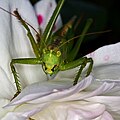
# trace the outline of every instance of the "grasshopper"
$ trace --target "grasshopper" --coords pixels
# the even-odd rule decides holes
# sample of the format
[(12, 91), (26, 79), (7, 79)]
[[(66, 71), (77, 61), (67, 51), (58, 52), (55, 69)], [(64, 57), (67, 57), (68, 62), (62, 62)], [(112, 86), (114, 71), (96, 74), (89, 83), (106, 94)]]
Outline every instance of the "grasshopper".
[[(73, 85), (77, 84), (79, 78), (83, 70), (87, 64), (88, 62), (89, 64), (86, 75), (87, 76), (91, 73), (93, 65), (93, 61), (92, 58), (82, 57), (76, 59), (81, 43), (83, 40), (92, 22), (92, 18), (88, 19), (82, 32), (80, 36), (74, 38), (77, 38), (75, 45), (71, 42), (74, 37), (75, 29), (75, 17), (74, 17), (67, 23), (61, 28), (54, 33), (52, 31), (53, 28), (57, 18), (64, 3), (64, 0), (59, 0), (58, 4), (55, 9), (42, 35), (40, 33), (36, 31), (37, 36), (37, 40), (35, 39), (30, 30), (29, 27), (31, 27), (20, 15), (17, 9), (16, 11), (15, 9), (14, 13), (9, 13), (15, 16), (21, 23), (23, 27), (27, 30), (27, 35), (29, 39), (32, 46), (33, 51), (36, 57), (34, 58), (24, 58), (12, 59), (10, 63), (11, 71), (12, 71), (16, 86), (17, 91), (14, 97), (16, 97), (21, 91), (21, 84), (18, 78), (18, 76), (17, 72), (15, 68), (15, 64), (41, 64), (44, 72), (48, 75), (51, 76), (56, 75), (59, 71), (63, 71), (75, 68), (76, 67), (80, 66), (80, 67), (76, 76), (75, 77)], [(3, 10), (7, 12), (7, 11), (0, 7)]]

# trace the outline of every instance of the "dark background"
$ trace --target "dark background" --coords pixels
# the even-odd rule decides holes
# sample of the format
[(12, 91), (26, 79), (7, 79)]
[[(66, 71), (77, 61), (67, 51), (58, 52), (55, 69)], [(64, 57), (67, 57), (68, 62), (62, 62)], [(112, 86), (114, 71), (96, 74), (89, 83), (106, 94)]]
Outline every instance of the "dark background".
[[(107, 33), (93, 35), (87, 36), (82, 45), (80, 49), (80, 52), (82, 56), (104, 45), (106, 45), (119, 42), (120, 40), (119, 36), (120, 34), (120, 6), (118, 2), (120, 1), (116, 0), (106, 0), (102, 1), (94, 0), (66, 0), (64, 5), (61, 11), (61, 15), (62, 17), (63, 23), (65, 23), (71, 18), (75, 15), (76, 15), (79, 17), (83, 15), (82, 22), (81, 20), (80, 29), (78, 30), (82, 30), (84, 26), (85, 22), (87, 18), (92, 18), (93, 20), (93, 25), (92, 23), (90, 30), (89, 28), (89, 32), (94, 32), (106, 30), (112, 30), (111, 32)], [(35, 4), (37, 0), (31, 0), (31, 2), (33, 5)], [(57, 2), (60, 0), (56, 0)]]

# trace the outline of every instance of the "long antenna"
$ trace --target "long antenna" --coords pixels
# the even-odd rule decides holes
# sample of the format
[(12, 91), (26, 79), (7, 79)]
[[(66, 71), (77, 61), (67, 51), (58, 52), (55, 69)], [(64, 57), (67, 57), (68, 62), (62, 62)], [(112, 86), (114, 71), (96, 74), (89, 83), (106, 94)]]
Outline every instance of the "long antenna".
[[(99, 34), (110, 32), (113, 30), (105, 30), (107, 31), (102, 31), (89, 33), (85, 34), (86, 36), (90, 35)], [(58, 48), (62, 47), (62, 46), (71, 41), (84, 35), (79, 35), (77, 36), (76, 36), (68, 40), (59, 46)]]
[[(17, 8), (14, 12), (15, 13), (12, 13), (8, 11), (1, 7), (0, 8), (1, 9), (7, 13), (10, 14), (15, 17), (18, 18), (19, 15), (20, 17), (20, 18), (22, 17), (18, 14), (20, 13), (16, 14), (15, 14), (17, 10), (18, 12)], [(39, 32), (34, 28), (34, 27), (24, 20), (23, 21), (36, 32), (37, 36), (41, 37), (40, 36)], [(44, 43), (45, 47), (47, 45), (42, 41)]]
[[(35, 28), (27, 22), (25, 21), (24, 21), (27, 25), (31, 27), (37, 34), (39, 34)], [(17, 15), (14, 14), (8, 11), (1, 7), (0, 8), (1, 9), (6, 12), (12, 15), (17, 18)]]

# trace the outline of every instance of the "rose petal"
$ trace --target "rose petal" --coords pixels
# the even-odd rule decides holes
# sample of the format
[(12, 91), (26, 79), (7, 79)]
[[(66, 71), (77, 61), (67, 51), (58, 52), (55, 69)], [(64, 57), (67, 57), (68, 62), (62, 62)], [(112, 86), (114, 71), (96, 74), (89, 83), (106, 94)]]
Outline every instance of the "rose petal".
[[(0, 47), (2, 50), (0, 53), (1, 57), (2, 55), (3, 57), (0, 61), (1, 65), (0, 66), (6, 70), (8, 76), (10, 76), (10, 79), (13, 80), (11, 76), (11, 72), (9, 68), (9, 64), (12, 58), (29, 57), (35, 57), (32, 50), (29, 40), (28, 40), (26, 31), (18, 20), (13, 16), (0, 9), (1, 18), (0, 21), (1, 24), (0, 25), (1, 34)], [(13, 13), (14, 10), (18, 9), (18, 11), (23, 18), (29, 23), (37, 30), (38, 28), (37, 18), (34, 12), (33, 8), (29, 2), (30, 1), (20, 0), (12, 0), (8, 1), (2, 1), (0, 4), (3, 8)], [(17, 71), (19, 74), (20, 80), (22, 84), (22, 87), (24, 87), (29, 84), (39, 81), (43, 81), (46, 80), (46, 76), (43, 71), (41, 67), (41, 65), (37, 65), (33, 66), (29, 65), (19, 65), (21, 66), (16, 66), (17, 70)], [(33, 35), (35, 35), (35, 30), (34, 32), (32, 28), (30, 28), (32, 31)], [(37, 74), (34, 74), (35, 73)]]
[(0, 120), (9, 112), (14, 110), (14, 107), (12, 107), (4, 109), (3, 106), (9, 103), (9, 100), (3, 98), (1, 99), (0, 100)]
[(119, 55), (120, 53), (120, 42), (118, 43), (104, 46), (100, 48), (99, 48), (92, 53), (91, 53), (86, 56), (91, 57), (92, 57), (95, 62), (94, 61), (94, 66), (106, 65), (110, 64), (114, 64), (118, 63), (119, 65), (120, 61)]
[(86, 99), (88, 101), (92, 102), (96, 102), (106, 105), (106, 108), (109, 112), (110, 110), (110, 112), (113, 117), (114, 118), (118, 119), (120, 115), (120, 111), (119, 113), (120, 109), (120, 106), (119, 108), (120, 104), (120, 96), (114, 96), (114, 93), (113, 96), (96, 96)]
[(0, 66), (0, 99), (8, 99), (8, 100), (14, 96), (11, 95), (14, 95), (15, 91), (15, 89), (14, 84), (12, 84), (6, 74), (2, 69)]
[(120, 68), (120, 64), (115, 63), (117, 64), (112, 64), (106, 65), (102, 64), (104, 65), (94, 67), (93, 72), (94, 77), (99, 80), (110, 79), (108, 80), (112, 79), (111, 80), (115, 79), (113, 80), (120, 79), (120, 73), (119, 75)]
[[(13, 96), (15, 93), (14, 81), (12, 78), (12, 74), (10, 70), (10, 66), (9, 65), (12, 58), (22, 57), (26, 57), (31, 56), (31, 50), (29, 42), (26, 36), (26, 32), (23, 27), (14, 16), (11, 15), (0, 9), (0, 17), (1, 15), (0, 22), (0, 37), (1, 35), (0, 42), (0, 50), (1, 48), (0, 54), (1, 58), (0, 59), (0, 82), (1, 80), (0, 89), (0, 104), (0, 118), (4, 115), (11, 110), (12, 112), (11, 108), (7, 109), (5, 108), (3, 109), (2, 107), (9, 102), (9, 101)], [(22, 18), (26, 18), (27, 20), (33, 27), (38, 28), (38, 24), (32, 7), (28, 1), (21, 0), (15, 1), (17, 0), (9, 0), (5, 1), (1, 1), (0, 3), (0, 6), (6, 10), (11, 10), (12, 13), (17, 7), (21, 15), (26, 16)], [(39, 73), (41, 73), (42, 69), (38, 65), (37, 68), (35, 67), (31, 70), (30, 71), (28, 67), (27, 69), (28, 77), (24, 83), (26, 83), (23, 87), (32, 81), (32, 83), (35, 82), (35, 77), (39, 82), (39, 79), (38, 78), (40, 78), (43, 80), (42, 78), (42, 74)], [(28, 82), (27, 80), (29, 79), (30, 77), (32, 80)], [(40, 74), (37, 78), (37, 75), (35, 74)], [(23, 69), (19, 71), (24, 71)], [(27, 45), (24, 44), (28, 43), (27, 44)], [(39, 70), (37, 70), (38, 67)], [(25, 75), (21, 76), (24, 77), (24, 76)], [(32, 12), (32, 16), (31, 14)], [(28, 19), (29, 17), (29, 21)], [(32, 55), (33, 57), (33, 54)]]
[(16, 115), (16, 114), (11, 112), (10, 114), (10, 112), (6, 114), (7, 115), (0, 120), (6, 120), (10, 119), (15, 120), (26, 120), (26, 117), (24, 117), (20, 115)]
[[(0, 9), (0, 18), (1, 16), (0, 21), (0, 65), (1, 69), (5, 72), (6, 75), (7, 73), (9, 80), (10, 78), (12, 83), (13, 82), (11, 78), (12, 78), (10, 73), (9, 64), (9, 63), (11, 59), (11, 55), (9, 49), (9, 45), (11, 42), (11, 33), (10, 22), (10, 18), (8, 12), (6, 15), (5, 11), (4, 11)], [(8, 8), (8, 1), (2, 1), (1, 3), (0, 1), (0, 6), (2, 6), (4, 8)]]
[[(43, 32), (48, 22), (51, 17), (54, 10), (56, 6), (56, 4), (55, 0), (44, 0), (37, 2), (37, 4), (35, 6), (35, 10), (37, 14), (40, 25), (40, 29), (41, 27)], [(60, 21), (62, 21), (60, 16), (58, 16), (58, 18), (55, 24), (53, 31), (55, 31), (61, 27), (62, 26), (62, 22)]]
[(102, 115), (103, 114), (105, 110), (105, 106), (101, 104), (97, 103), (96, 104), (91, 102), (92, 103), (90, 103), (83, 101), (75, 101), (73, 102), (65, 102), (59, 103), (61, 102), (55, 103), (54, 103), (45, 109), (41, 112), (38, 112), (40, 113), (34, 115), (33, 118), (36, 119), (43, 119), (46, 120), (44, 119), (52, 120), (50, 119), (61, 120), (80, 120), (78, 119), (85, 120), (94, 120), (92, 119)]
[(120, 67), (120, 56), (119, 58), (120, 50), (120, 43), (117, 43), (115, 44), (104, 46), (98, 49), (92, 53), (91, 53), (86, 56), (91, 57), (92, 57), (94, 61), (94, 65), (93, 70), (92, 72), (96, 79), (120, 79), (120, 73), (119, 75)]
[[(21, 24), (16, 18), (12, 17), (12, 26), (13, 40), (14, 48), (15, 52), (13, 57), (15, 58), (22, 57), (26, 58), (30, 57), (35, 57), (34, 53), (33, 52), (33, 48), (32, 50), (30, 42), (27, 36), (27, 32), (26, 31)], [(20, 77), (20, 81), (21, 81), (23, 87), (24, 87), (29, 84), (39, 81), (43, 81), (46, 80), (46, 76), (41, 67), (41, 65), (20, 65), (22, 66), (18, 66), (17, 69)], [(11, 3), (11, 11), (14, 11), (17, 7), (18, 11), (22, 17), (26, 21), (31, 25), (37, 30), (38, 30), (38, 25), (37, 18), (36, 16), (33, 8), (29, 1), (25, 0), (13, 0), (15, 1)], [(29, 27), (31, 30), (34, 36), (34, 38), (36, 38), (35, 35), (36, 34), (34, 30), (30, 27)], [(12, 46), (11, 50), (13, 51), (13, 47)]]
[[(91, 84), (92, 78), (91, 76), (90, 76), (86, 78), (76, 85), (70, 88), (68, 88), (69, 86), (68, 84), (64, 84), (63, 86), (63, 80), (61, 86), (59, 84), (55, 84), (54, 81), (52, 84), (52, 82), (45, 84), (46, 83), (41, 84), (43, 83), (38, 84), (34, 85), (33, 89), (32, 86), (31, 84), (31, 88), (29, 85), (28, 88), (23, 90), (21, 94), (12, 101), (11, 102), (11, 103), (6, 106), (9, 106), (19, 104), (30, 101), (30, 103), (40, 103), (49, 102), (49, 101), (61, 99), (72, 95), (81, 91), (87, 87)], [(53, 91), (56, 89), (58, 91)], [(48, 89), (43, 89), (43, 88), (47, 88)], [(34, 89), (35, 87), (36, 89), (36, 90)], [(50, 86), (52, 85), (53, 87)], [(49, 92), (48, 90), (49, 87)], [(37, 85), (37, 87), (35, 86)], [(39, 88), (38, 86), (39, 84)], [(38, 92), (37, 90), (38, 88)]]
[[(101, 115), (101, 113), (102, 115), (105, 110), (105, 106), (101, 104), (96, 104), (92, 103), (94, 104), (90, 103), (92, 104), (89, 103), (85, 104), (85, 102), (82, 106), (82, 104), (79, 106), (75, 106), (74, 108), (74, 104), (68, 111), (68, 115), (70, 115), (67, 117), (72, 118), (74, 119), (72, 120), (76, 120), (75, 118), (79, 119), (77, 120), (81, 119), (93, 119)], [(78, 103), (77, 105), (79, 105)], [(69, 119), (71, 120), (73, 119)]]
[(102, 114), (102, 115), (94, 119), (91, 120), (114, 120), (112, 116), (106, 111)]
[(83, 91), (82, 91), (78, 94), (74, 94), (71, 96), (67, 96), (69, 97), (63, 98), (63, 99), (59, 101), (63, 102), (61, 101), (70, 101), (81, 100), (89, 98), (94, 96), (103, 95), (108, 95), (106, 94), (110, 95), (109, 94), (113, 96), (115, 93), (117, 96), (117, 92), (119, 96), (120, 92), (119, 93), (120, 89), (120, 86), (119, 88), (120, 84), (120, 80), (116, 82), (100, 82), (93, 80), (93, 82)]
[[(100, 65), (105, 65), (95, 70), (94, 68), (93, 72), (94, 76), (101, 80), (105, 73), (104, 81), (98, 81), (94, 80), (92, 84), (92, 78), (90, 76), (79, 83), (75, 86), (71, 87), (72, 82), (69, 83), (65, 81), (61, 83), (63, 84), (54, 81), (50, 82), (41, 83), (37, 85), (37, 83), (30, 86), (24, 89), (21, 94), (17, 97), (10, 103), (8, 108), (3, 108), (5, 109), (4, 113), (1, 108), (2, 116), (8, 109), (14, 112), (10, 112), (1, 120), (6, 120), (10, 118), (13, 119), (25, 120), (31, 116), (36, 114), (41, 117), (46, 118), (50, 115), (49, 119), (53, 119), (53, 115), (56, 120), (60, 118), (60, 120), (66, 118), (74, 120), (79, 119), (96, 119), (94, 120), (103, 119), (108, 119), (112, 120), (110, 113), (112, 114), (114, 118), (119, 120), (119, 100), (119, 96), (113, 96), (113, 93), (119, 92), (119, 85), (120, 87), (119, 78), (119, 74), (115, 74), (118, 72), (120, 59), (114, 60), (119, 56), (114, 54), (118, 54), (120, 49), (118, 47), (120, 44), (115, 45), (107, 47), (103, 47), (103, 50), (97, 50), (96, 56), (100, 58), (99, 61), (95, 61), (95, 66), (96, 68)], [(8, 86), (11, 91), (12, 82), (7, 82), (12, 75), (5, 75), (10, 72), (8, 67), (9, 61), (11, 57), (25, 57), (34, 56), (31, 51), (29, 42), (25, 40), (27, 39), (25, 31), (13, 16), (9, 22), (13, 24), (5, 24), (10, 28), (15, 28), (7, 35), (9, 36), (8, 41), (3, 42), (3, 43), (0, 47), (6, 51), (4, 52), (0, 52), (0, 55), (4, 55), (4, 53), (7, 53), (4, 58), (0, 61), (0, 73), (2, 77), (2, 82), (5, 84), (1, 87)], [(20, 0), (16, 1), (14, 0), (9, 3), (10, 8), (12, 11), (17, 7), (23, 17), (27, 19), (28, 23), (30, 19), (32, 26), (38, 27), (37, 20), (31, 6), (28, 1)], [(40, 66), (37, 66), (38, 70), (36, 67), (32, 68), (33, 71), (29, 71), (28, 67), (23, 70), (20, 67), (19, 72), (26, 70), (28, 76), (21, 74), (20, 79), (24, 78), (22, 83), (22, 84), (26, 84), (22, 87), (35, 82), (39, 79), (42, 81), (44, 78), (44, 73), (42, 73), (42, 69), (39, 69)], [(7, 30), (7, 28), (3, 29), (4, 26), (2, 27), (5, 36), (6, 32), (10, 32), (10, 29)], [(5, 97), (12, 96), (10, 92), (6, 91), (7, 95), (1, 95)], [(3, 3), (3, 7), (8, 8), (8, 3)], [(12, 104), (15, 108), (17, 104), (20, 105), (14, 110), (11, 108)], [(6, 15), (8, 16), (3, 16), (3, 20), (10, 17), (10, 15)], [(8, 103), (8, 101), (2, 100), (1, 99), (1, 103)], [(2, 65), (2, 61), (4, 63), (5, 58), (7, 59), (4, 65)], [(89, 89), (94, 83), (96, 83), (94, 87)], [(110, 52), (107, 55), (108, 48), (110, 48)], [(55, 78), (59, 80), (60, 74)], [(32, 11), (34, 15), (33, 14), (33, 20), (31, 16)], [(8, 38), (3, 36), (2, 40)], [(13, 46), (16, 49), (13, 52)], [(93, 57), (94, 60), (96, 59), (94, 55)], [(94, 70), (97, 71), (97, 73), (94, 72)], [(106, 95), (112, 95), (110, 96), (104, 96)], [(112, 75), (113, 71), (115, 73)], [(113, 80), (116, 78), (115, 82)], [(14, 92), (14, 87), (12, 87)], [(28, 5), (28, 8), (25, 6)], [(106, 70), (103, 68), (107, 68)], [(35, 72), (33, 69), (35, 68)], [(111, 75), (113, 79), (110, 77)], [(5, 78), (5, 82), (3, 81)], [(48, 113), (52, 113), (52, 115)], [(69, 79), (65, 79), (68, 80), (69, 82)], [(67, 74), (66, 77), (67, 78)]]

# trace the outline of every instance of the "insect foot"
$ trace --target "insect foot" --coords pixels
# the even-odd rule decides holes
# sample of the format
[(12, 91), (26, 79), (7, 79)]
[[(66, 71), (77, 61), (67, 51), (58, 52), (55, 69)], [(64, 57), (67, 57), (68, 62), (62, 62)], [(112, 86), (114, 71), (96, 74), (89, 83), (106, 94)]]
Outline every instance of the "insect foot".
[(82, 72), (85, 67), (86, 67), (87, 63), (89, 63), (89, 66), (87, 70), (86, 76), (87, 78), (88, 74), (89, 76), (92, 70), (93, 65), (93, 61), (92, 58), (83, 57), (83, 63), (81, 64), (77, 74), (74, 81), (73, 85), (76, 85), (78, 81), (78, 79), (79, 79)]

